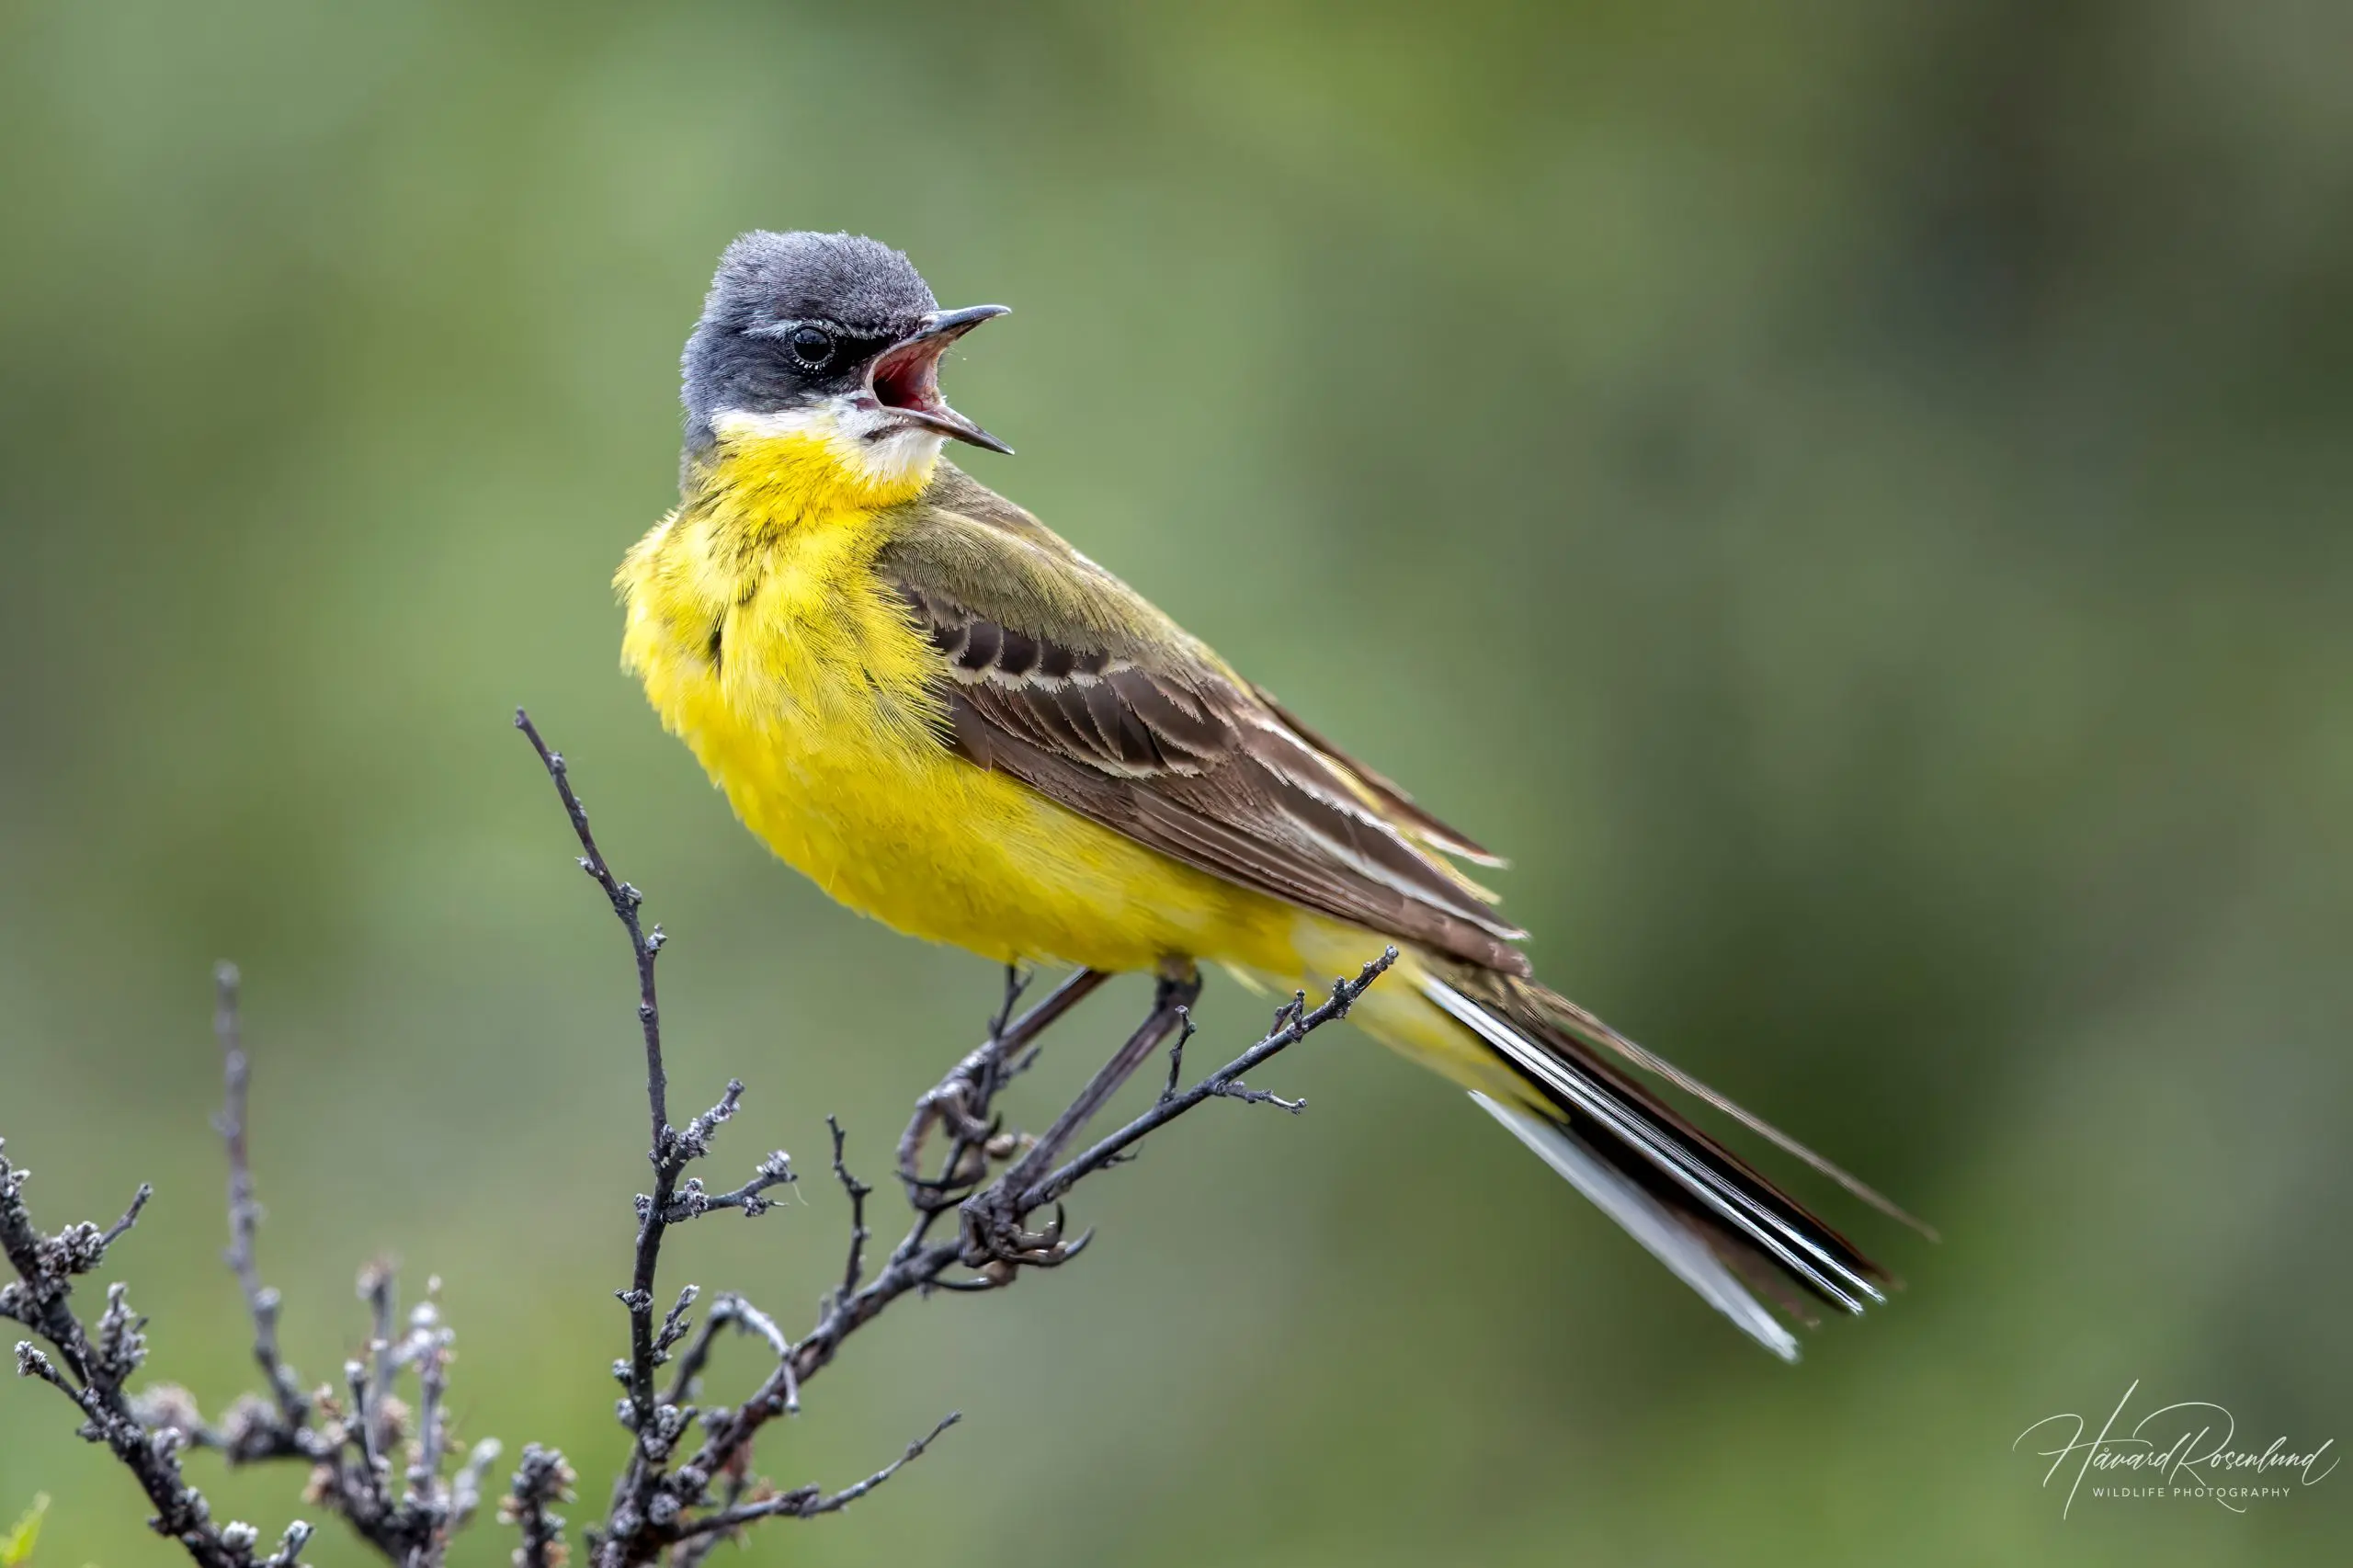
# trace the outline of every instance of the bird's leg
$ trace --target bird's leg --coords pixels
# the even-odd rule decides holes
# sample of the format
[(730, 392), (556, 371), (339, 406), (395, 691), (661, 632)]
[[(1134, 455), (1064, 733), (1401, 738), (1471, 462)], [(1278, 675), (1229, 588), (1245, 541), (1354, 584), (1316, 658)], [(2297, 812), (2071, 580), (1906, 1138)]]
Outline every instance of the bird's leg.
[(1163, 973), (1158, 979), (1152, 1011), (1135, 1031), (1090, 1080), (1076, 1097), (1007, 1175), (1006, 1185), (1010, 1191), (1021, 1191), (1051, 1170), (1078, 1131), (1112, 1098), (1127, 1080), (1176, 1030), (1201, 992), (1199, 971), (1188, 961), (1181, 969)]
[[(1076, 970), (1017, 1019), (1006, 1020), (1019, 986), (1018, 972), (1009, 969), (1006, 1005), (992, 1024), (989, 1038), (960, 1062), (940, 1083), (923, 1096), (901, 1139), (897, 1149), (899, 1174), (914, 1205), (927, 1211), (945, 1206), (939, 1195), (969, 1187), (983, 1174), (978, 1168), (966, 1175), (966, 1153), (988, 1142), (995, 1131), (989, 1119), (990, 1104), (1004, 1081), (1006, 1060), (1040, 1037), (1109, 977), (1103, 971)], [(957, 1150), (949, 1168), (938, 1181), (923, 1176), (921, 1168), (924, 1147), (934, 1127), (944, 1123)]]
[(999, 1260), (1044, 1265), (1058, 1263), (1075, 1252), (1081, 1244), (1063, 1244), (1060, 1215), (1046, 1233), (1031, 1233), (1022, 1229), (1021, 1196), (1054, 1169), (1057, 1162), (1087, 1121), (1113, 1098), (1124, 1083), (1183, 1025), (1202, 987), (1198, 969), (1188, 961), (1160, 975), (1151, 1013), (1022, 1157), (987, 1189), (964, 1203), (967, 1261), (976, 1266)]

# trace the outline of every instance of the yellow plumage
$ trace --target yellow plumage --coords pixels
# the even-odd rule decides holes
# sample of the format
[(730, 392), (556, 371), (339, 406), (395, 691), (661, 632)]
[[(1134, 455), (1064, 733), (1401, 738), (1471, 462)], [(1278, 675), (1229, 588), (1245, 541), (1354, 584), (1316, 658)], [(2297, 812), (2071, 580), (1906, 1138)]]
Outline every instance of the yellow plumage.
[(847, 467), (830, 441), (799, 433), (726, 442), (688, 501), (631, 551), (616, 579), (628, 608), (623, 656), (668, 728), (686, 741), (747, 825), (778, 854), (839, 901), (910, 935), (953, 944), (1000, 960), (1048, 960), (1111, 971), (1150, 970), (1168, 959), (1199, 958), (1288, 978), (1303, 973), (1312, 949), (1324, 977), (1380, 949), (1380, 939), (1194, 869), (1097, 824), (1006, 776), (970, 766), (938, 743), (938, 655), (872, 569), (893, 506), (920, 494), (930, 472), (881, 482)]

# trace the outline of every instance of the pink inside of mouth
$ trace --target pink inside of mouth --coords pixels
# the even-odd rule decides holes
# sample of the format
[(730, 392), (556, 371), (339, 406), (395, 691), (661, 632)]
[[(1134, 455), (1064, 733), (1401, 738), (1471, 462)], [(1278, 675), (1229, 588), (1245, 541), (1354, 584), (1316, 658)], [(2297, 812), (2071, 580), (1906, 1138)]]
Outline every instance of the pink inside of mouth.
[(872, 381), (875, 396), (885, 406), (924, 413), (936, 413), (946, 407), (938, 384), (938, 361), (947, 344), (938, 339), (902, 346), (887, 351), (877, 363)]

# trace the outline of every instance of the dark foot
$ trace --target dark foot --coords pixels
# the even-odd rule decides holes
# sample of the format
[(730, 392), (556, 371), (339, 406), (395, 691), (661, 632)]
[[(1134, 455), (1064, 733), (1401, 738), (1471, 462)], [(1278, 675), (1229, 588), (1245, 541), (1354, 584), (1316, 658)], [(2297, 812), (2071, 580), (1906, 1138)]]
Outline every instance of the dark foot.
[(993, 1185), (962, 1202), (964, 1262), (976, 1268), (1018, 1265), (1052, 1267), (1076, 1255), (1088, 1238), (1064, 1244), (1059, 1205), (1054, 1221), (1043, 1231), (1030, 1231), (1025, 1222), (1034, 1205), (1024, 1202), (1025, 1195), (1051, 1173), (1088, 1121), (1113, 1098), (1127, 1080), (1174, 1034), (1183, 1028), (1202, 987), (1198, 970), (1188, 962), (1159, 977), (1152, 1013), (1087, 1084), (1067, 1109)]

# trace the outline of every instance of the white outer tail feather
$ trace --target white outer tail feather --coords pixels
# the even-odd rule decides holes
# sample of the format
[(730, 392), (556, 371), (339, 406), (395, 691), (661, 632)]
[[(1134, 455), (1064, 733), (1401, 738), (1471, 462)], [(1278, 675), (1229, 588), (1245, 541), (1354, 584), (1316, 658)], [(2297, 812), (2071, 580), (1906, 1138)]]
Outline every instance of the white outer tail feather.
[(1572, 1134), (1556, 1124), (1472, 1091), (1470, 1096), (1676, 1275), (1748, 1335), (1787, 1362), (1799, 1360), (1797, 1338), (1749, 1291), (1697, 1234), (1651, 1195), (1588, 1152)]
[(1651, 1159), (1656, 1166), (1800, 1280), (1821, 1291), (1828, 1301), (1859, 1315), (1864, 1299), (1883, 1303), (1885, 1295), (1870, 1280), (1826, 1253), (1816, 1241), (1703, 1165), (1682, 1156), (1674, 1139), (1600, 1090), (1599, 1085), (1537, 1046), (1506, 1021), (1432, 976), (1422, 981), (1423, 994), (1495, 1048), (1534, 1081), (1552, 1087)]

